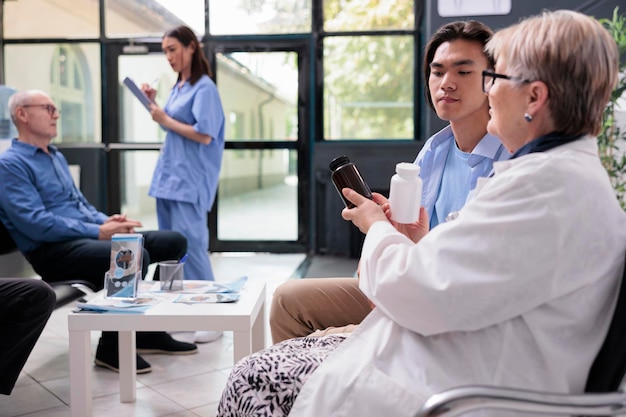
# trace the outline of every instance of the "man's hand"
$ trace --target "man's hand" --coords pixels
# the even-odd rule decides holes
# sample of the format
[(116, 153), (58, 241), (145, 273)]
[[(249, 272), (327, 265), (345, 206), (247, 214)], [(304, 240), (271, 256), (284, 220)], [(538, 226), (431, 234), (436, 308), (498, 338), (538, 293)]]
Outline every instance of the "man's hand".
[(116, 214), (109, 217), (103, 224), (99, 226), (99, 234), (98, 238), (101, 240), (110, 240), (113, 234), (118, 233), (134, 233), (136, 227), (141, 227), (142, 223), (135, 220), (127, 219), (126, 215), (122, 214)]
[(387, 200), (379, 194), (375, 193), (373, 195), (373, 201), (359, 194), (355, 191), (349, 188), (343, 188), (342, 193), (349, 201), (353, 203), (356, 207), (350, 209), (346, 208), (343, 209), (342, 214), (343, 219), (353, 222), (362, 232), (366, 234), (373, 223), (380, 221), (388, 221), (379, 203)]
[(123, 222), (127, 220), (127, 216), (124, 214), (115, 214), (111, 216), (104, 222), (113, 222), (111, 221), (119, 222)]

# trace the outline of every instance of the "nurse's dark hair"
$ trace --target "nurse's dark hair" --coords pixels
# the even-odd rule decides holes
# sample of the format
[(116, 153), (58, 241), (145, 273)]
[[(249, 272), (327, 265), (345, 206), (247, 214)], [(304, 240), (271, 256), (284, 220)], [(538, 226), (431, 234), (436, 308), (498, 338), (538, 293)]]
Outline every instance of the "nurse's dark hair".
[(206, 74), (212, 78), (212, 74), (209, 63), (203, 52), (202, 48), (194, 32), (189, 27), (182, 25), (167, 31), (162, 38), (170, 37), (178, 40), (183, 46), (188, 47), (193, 44), (194, 50), (191, 60), (191, 75), (189, 81), (192, 86), (200, 79), (202, 75)]
[[(430, 65), (439, 46), (444, 43), (456, 40), (462, 40), (479, 43), (483, 47), (494, 33), (487, 25), (475, 20), (457, 21), (446, 24), (437, 29), (428, 42), (425, 47), (423, 65), (425, 88), (424, 92), (427, 101), (432, 109), (435, 110), (432, 100), (428, 82), (431, 72)], [(493, 59), (485, 53), (490, 66), (493, 67), (494, 63)]]

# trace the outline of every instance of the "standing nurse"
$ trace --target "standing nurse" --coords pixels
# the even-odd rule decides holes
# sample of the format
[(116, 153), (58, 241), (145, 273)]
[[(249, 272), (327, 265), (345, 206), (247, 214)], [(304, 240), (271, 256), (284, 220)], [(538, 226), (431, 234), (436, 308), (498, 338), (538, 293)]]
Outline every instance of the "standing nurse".
[[(160, 108), (155, 104), (151, 104), (151, 117), (168, 133), (153, 176), (149, 195), (156, 198), (159, 229), (178, 231), (187, 238), (189, 256), (185, 264), (185, 279), (200, 280), (214, 280), (208, 252), (209, 240), (207, 217), (215, 198), (224, 147), (224, 115), (219, 95), (215, 84), (212, 80), (209, 64), (193, 31), (185, 26), (180, 26), (165, 33), (162, 42), (162, 48), (172, 69), (178, 73), (178, 78), (164, 107)], [(144, 83), (142, 90), (153, 101), (156, 95), (156, 90)]]

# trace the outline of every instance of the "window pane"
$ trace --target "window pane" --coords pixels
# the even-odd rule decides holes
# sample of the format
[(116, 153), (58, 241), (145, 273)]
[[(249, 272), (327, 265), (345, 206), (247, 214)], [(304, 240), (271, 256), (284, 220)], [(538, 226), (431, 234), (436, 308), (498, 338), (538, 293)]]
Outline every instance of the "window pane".
[(297, 140), (298, 134), (297, 110), (298, 82), (297, 53), (291, 52), (279, 52), (257, 53), (239, 52), (230, 54), (217, 54), (217, 81), (226, 119), (225, 138), (230, 141), (243, 140)]
[[(77, 43), (79, 44), (43, 44), (21, 45), (5, 45), (5, 79), (7, 85), (18, 90), (33, 89), (43, 90), (51, 96), (61, 111), (60, 121), (57, 125), (58, 135), (54, 142), (75, 142), (86, 143), (101, 142), (101, 86), (100, 63), (100, 46), (96, 44)], [(29, 62), (26, 67), (23, 62)]]
[(120, 142), (163, 142), (165, 138), (165, 132), (157, 123), (153, 121), (148, 111), (123, 83), (125, 77), (131, 78), (139, 87), (144, 83), (151, 83), (157, 91), (156, 101), (162, 108), (165, 104), (170, 92), (177, 79), (177, 73), (173, 72), (165, 57), (161, 52), (147, 55), (122, 55), (118, 57), (119, 79), (118, 89), (120, 100), (119, 112), (120, 118)]
[(296, 33), (306, 33), (311, 31), (311, 0), (209, 0), (210, 33), (216, 35), (245, 34), (273, 34)]
[(413, 109), (414, 103), (414, 53), (413, 38), (409, 36), (363, 36), (359, 37), (329, 37), (324, 39), (324, 121), (325, 139), (412, 139), (414, 135)]
[(410, 0), (323, 0), (324, 14), (324, 30), (329, 32), (336, 31), (367, 30), (413, 29), (415, 20), (414, 13), (414, 1)]
[(158, 230), (158, 223), (156, 213), (156, 203), (154, 198), (148, 196), (148, 192), (155, 166), (159, 155), (159, 151), (123, 151), (121, 160), (120, 177), (121, 213), (126, 214), (130, 218), (141, 221), (143, 226), (140, 230)]
[(98, 2), (91, 0), (59, 0), (53, 1), (37, 0), (23, 1), (9, 1), (3, 2), (3, 28), (5, 38), (99, 38), (99, 21)]
[(136, 0), (106, 0), (105, 7), (105, 32), (107, 37), (118, 37), (151, 36), (161, 37), (165, 31), (180, 25), (187, 25), (200, 35), (205, 34), (204, 0), (156, 0), (152, 1)]
[(289, 241), (296, 241), (298, 237), (297, 172), (297, 156), (296, 151), (274, 149), (276, 150), (225, 150), (223, 159), (218, 192), (218, 226), (217, 235), (220, 240), (260, 241), (284, 240)]

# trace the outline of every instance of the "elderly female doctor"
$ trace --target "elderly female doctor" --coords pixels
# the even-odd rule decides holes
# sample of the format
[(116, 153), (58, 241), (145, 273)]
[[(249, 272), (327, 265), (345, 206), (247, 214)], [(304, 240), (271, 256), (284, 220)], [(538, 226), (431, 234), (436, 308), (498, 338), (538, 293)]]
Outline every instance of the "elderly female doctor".
[[(277, 352), (290, 349), (290, 340), (243, 360), (236, 366), (219, 408), (223, 415), (358, 416), (411, 416), (430, 395), (451, 387), (468, 384), (487, 384), (572, 393), (582, 393), (588, 371), (609, 325), (626, 249), (626, 213), (620, 208), (598, 156), (595, 136), (601, 129), (601, 114), (617, 79), (618, 57), (617, 47), (605, 29), (589, 16), (570, 11), (556, 11), (529, 18), (495, 34), (485, 49), (496, 59), (495, 71), (482, 75), (492, 111), (488, 128), (513, 154), (512, 159), (494, 163), (495, 176), (481, 181), (472, 200), (467, 203), (456, 218), (413, 240), (394, 229), (380, 206), (348, 189), (342, 191), (357, 207), (341, 213), (367, 234), (361, 259), (361, 289), (377, 306), (356, 332), (346, 338), (316, 367), (297, 366), (287, 357), (282, 363)], [(271, 390), (257, 382), (273, 376)], [(271, 362), (279, 371), (265, 366), (269, 355), (280, 359)], [(295, 391), (288, 400), (277, 387)], [(277, 392), (278, 401), (270, 401), (267, 392)], [(227, 402), (236, 395), (243, 396), (239, 402)], [(308, 351), (308, 357), (319, 355), (316, 349)], [(228, 410), (228, 404), (236, 404), (238, 410)]]

